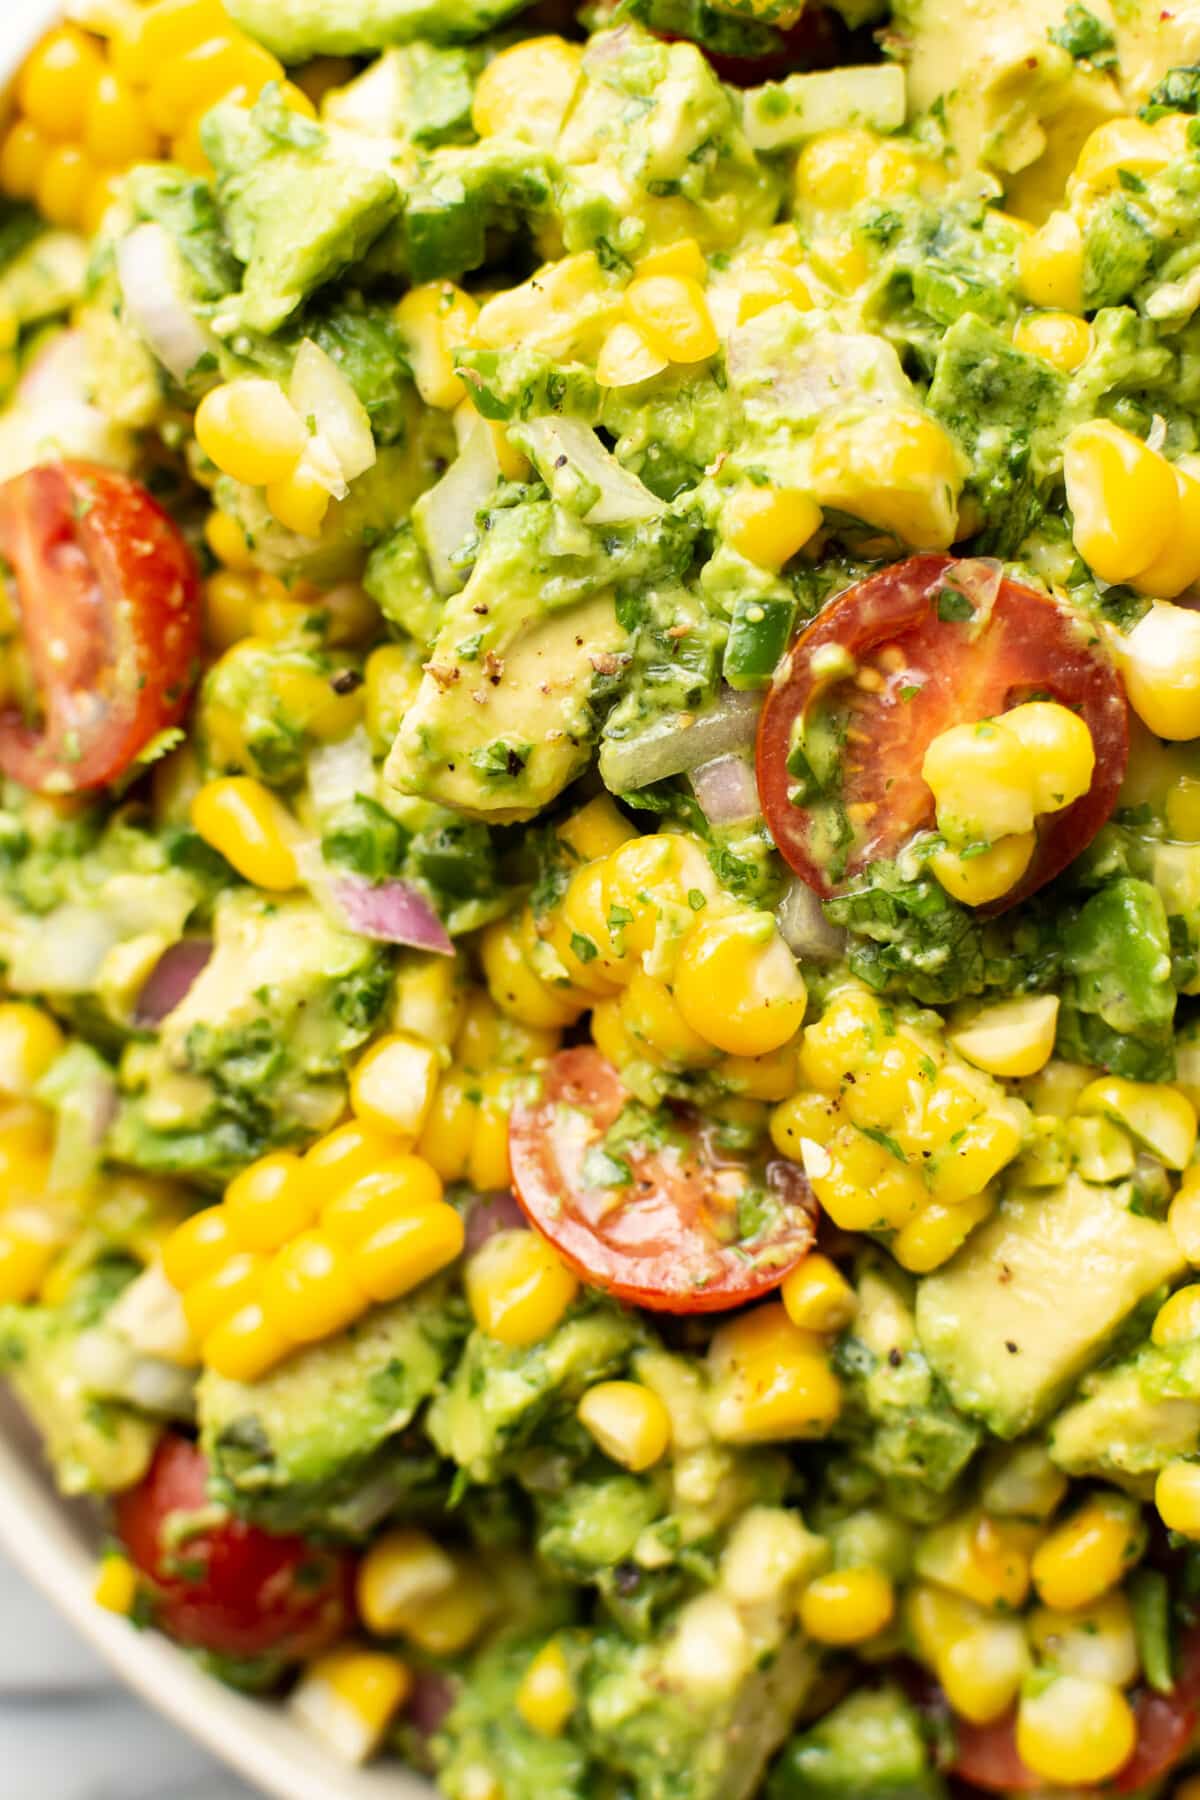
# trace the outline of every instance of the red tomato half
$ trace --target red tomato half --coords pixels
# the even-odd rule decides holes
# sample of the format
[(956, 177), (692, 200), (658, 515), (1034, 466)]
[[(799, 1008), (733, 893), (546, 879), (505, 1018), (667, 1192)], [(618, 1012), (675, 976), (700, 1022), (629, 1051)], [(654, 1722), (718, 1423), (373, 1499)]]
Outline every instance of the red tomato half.
[(1016, 1793), (1039, 1791), (1046, 1784), (1025, 1765), (1017, 1750), (1015, 1732), (1015, 1713), (1011, 1713), (988, 1725), (975, 1725), (955, 1717), (954, 1726), (957, 1748), (953, 1769), (955, 1773), (986, 1793)]
[(196, 565), (176, 526), (139, 483), (111, 470), (77, 461), (36, 466), (0, 486), (0, 554), (13, 571), (25, 645), (44, 717), (33, 724), (11, 703), (0, 712), (0, 770), (26, 787), (60, 793), (100, 787), (121, 775), (157, 733), (180, 722), (197, 673), (201, 636), (201, 602)]
[(647, 1309), (681, 1313), (719, 1310), (739, 1305), (775, 1287), (813, 1245), (816, 1208), (802, 1171), (784, 1160), (754, 1164), (719, 1151), (698, 1118), (680, 1109), (665, 1131), (650, 1130), (640, 1143), (635, 1130), (606, 1156), (605, 1136), (633, 1103), (614, 1066), (589, 1045), (561, 1051), (549, 1064), (534, 1095), (518, 1101), (510, 1116), (509, 1144), (514, 1187), (524, 1213), (586, 1282)]
[[(823, 897), (837, 891), (875, 859), (893, 859), (918, 832), (934, 824), (934, 799), (920, 771), (930, 740), (953, 725), (993, 716), (1032, 697), (1050, 698), (1078, 712), (1090, 728), (1097, 760), (1090, 790), (1071, 805), (1038, 821), (1038, 847), (1025, 875), (999, 905), (1010, 906), (1059, 873), (1093, 838), (1114, 807), (1128, 755), (1127, 706), (1119, 679), (1095, 633), (1053, 597), (997, 576), (991, 564), (923, 554), (884, 569), (837, 596), (798, 638), (782, 665), (762, 710), (757, 739), (757, 776), (762, 809), (775, 842), (791, 867)], [(836, 788), (827, 795), (791, 800), (799, 778), (786, 767), (799, 733), (819, 763), (822, 749), (837, 766)]]
[[(207, 1492), (207, 1462), (197, 1446), (172, 1432), (163, 1437), (146, 1477), (116, 1502), (117, 1529), (130, 1557), (155, 1594), (157, 1623), (166, 1634), (185, 1646), (234, 1657), (277, 1656), (295, 1661), (311, 1656), (343, 1633), (352, 1618), (352, 1560), (347, 1554), (311, 1544), (300, 1536), (275, 1536), (228, 1515), (212, 1523), (213, 1506)], [(196, 1516), (198, 1529), (188, 1530), (188, 1515)]]

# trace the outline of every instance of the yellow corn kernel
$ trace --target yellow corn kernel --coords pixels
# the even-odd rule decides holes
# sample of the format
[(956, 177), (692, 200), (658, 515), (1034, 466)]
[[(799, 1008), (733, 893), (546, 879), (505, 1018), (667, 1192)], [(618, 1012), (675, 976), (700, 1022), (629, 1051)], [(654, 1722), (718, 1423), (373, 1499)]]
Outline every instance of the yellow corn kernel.
[(1158, 600), (1125, 637), (1115, 639), (1112, 646), (1125, 683), (1127, 698), (1135, 713), (1155, 735), (1174, 740), (1189, 740), (1200, 735), (1200, 613)]
[(32, 1299), (39, 1289), (55, 1256), (57, 1246), (52, 1236), (18, 1227), (10, 1213), (6, 1221), (0, 1214), (0, 1304), (22, 1303)]
[(343, 1761), (353, 1764), (363, 1762), (379, 1747), (386, 1729), (412, 1689), (412, 1677), (407, 1665), (395, 1656), (344, 1643), (309, 1663), (289, 1700), (290, 1710), (336, 1752)]
[(653, 349), (675, 363), (690, 364), (704, 360), (716, 353), (720, 343), (702, 288), (694, 277), (675, 274), (636, 275), (625, 292), (625, 305), (631, 320)]
[(284, 480), (291, 474), (309, 442), (306, 428), (278, 382), (258, 377), (239, 377), (211, 389), (198, 404), (194, 421), (195, 436), (205, 455), (228, 476), (251, 485), (263, 485)]
[(1123, 1127), (1151, 1153), (1171, 1169), (1182, 1170), (1189, 1164), (1197, 1137), (1197, 1113), (1191, 1102), (1175, 1087), (1164, 1084), (1140, 1083), (1117, 1077), (1102, 1077), (1084, 1088), (1075, 1105), (1081, 1114), (1102, 1113)]
[(838, 1333), (854, 1319), (858, 1303), (854, 1290), (834, 1263), (822, 1254), (813, 1252), (784, 1278), (780, 1291), (782, 1301), (792, 1323), (803, 1330), (820, 1333)]
[(807, 142), (797, 160), (795, 172), (795, 193), (798, 201), (836, 212), (848, 210), (866, 195), (870, 178), (871, 160), (880, 141), (873, 133), (859, 126), (822, 133)]
[(1160, 1347), (1174, 1346), (1190, 1342), (1200, 1337), (1200, 1284), (1192, 1284), (1178, 1290), (1169, 1297), (1155, 1316), (1151, 1333), (1153, 1342)]
[(350, 1266), (353, 1281), (375, 1302), (389, 1302), (416, 1288), (460, 1255), (464, 1240), (463, 1220), (453, 1207), (440, 1201), (432, 1204), (407, 1205), (404, 1211), (380, 1226), (351, 1249)]
[(726, 502), (722, 514), (722, 531), (726, 541), (742, 556), (764, 568), (778, 570), (807, 543), (821, 524), (821, 510), (812, 497), (801, 490), (768, 486), (742, 488)]
[(915, 408), (872, 408), (855, 413), (838, 412), (822, 420), (812, 437), (810, 472), (813, 496), (823, 507), (835, 507), (895, 536), (914, 549), (945, 549), (957, 534), (957, 505), (965, 468), (959, 451), (943, 426)]
[(628, 1469), (639, 1472), (655, 1464), (665, 1455), (671, 1440), (671, 1420), (665, 1404), (656, 1392), (636, 1381), (614, 1380), (598, 1384), (587, 1391), (579, 1403), (576, 1415), (606, 1456)]
[(825, 1149), (833, 1140), (844, 1120), (837, 1102), (821, 1092), (799, 1092), (776, 1108), (771, 1117), (769, 1129), (772, 1141), (781, 1154), (796, 1162), (804, 1162), (806, 1142), (817, 1150)]
[(413, 289), (397, 304), (396, 318), (408, 347), (414, 381), (422, 399), (429, 405), (448, 410), (455, 408), (467, 395), (463, 385), (454, 368), (452, 352), (468, 344), (480, 309), (471, 297), (451, 282), (434, 282)]
[(1200, 1170), (1193, 1169), (1187, 1172), (1169, 1208), (1167, 1222), (1176, 1246), (1187, 1262), (1193, 1266), (1200, 1266)]
[(1200, 843), (1200, 782), (1189, 775), (1180, 775), (1167, 792), (1165, 803), (1165, 813), (1168, 837), (1175, 841), (1190, 844)]
[(31, 200), (36, 187), (38, 176), (49, 153), (49, 147), (45, 138), (35, 125), (27, 119), (18, 119), (9, 128), (0, 144), (0, 189), (11, 197)]
[(548, 35), (522, 41), (495, 54), (479, 76), (472, 99), (472, 123), (480, 138), (503, 132), (548, 147), (556, 137), (582, 74), (583, 48), (560, 37)]
[(1074, 182), (1098, 193), (1116, 185), (1122, 169), (1139, 177), (1149, 175), (1166, 166), (1177, 153), (1169, 140), (1138, 119), (1117, 118), (1104, 121), (1092, 131), (1082, 146), (1074, 169)]
[(1175, 528), (1165, 547), (1153, 561), (1132, 578), (1131, 585), (1142, 594), (1159, 599), (1170, 599), (1192, 584), (1200, 575), (1200, 479), (1178, 464), (1173, 464), (1172, 470), (1176, 485), (1179, 505)]
[(602, 858), (577, 869), (551, 918), (548, 939), (572, 985), (591, 994), (603, 997), (611, 996), (629, 976), (629, 968), (624, 959), (612, 953), (612, 938), (605, 907), (605, 870)]
[(1000, 899), (1014, 887), (1029, 866), (1036, 844), (1036, 833), (1030, 831), (1000, 839), (982, 853), (965, 855), (951, 846), (940, 847), (929, 859), (929, 865), (942, 887), (954, 898), (967, 905), (981, 906)]
[(38, 209), (52, 224), (68, 228), (76, 226), (80, 223), (91, 170), (81, 150), (73, 143), (55, 145), (49, 152), (37, 178), (34, 197)]
[(240, 1249), (265, 1252), (279, 1248), (311, 1223), (317, 1208), (317, 1195), (305, 1175), (301, 1159), (292, 1152), (279, 1152), (263, 1157), (245, 1169), (228, 1185), (224, 1197), (224, 1209), (231, 1236)]
[(518, 932), (521, 919), (510, 916), (487, 926), (481, 941), (481, 961), (491, 997), (502, 1011), (523, 1024), (541, 1028), (560, 1028), (575, 1022), (583, 1008), (582, 1003), (567, 997), (572, 991), (566, 987), (561, 993), (543, 982), (528, 962)]
[(506, 1070), (492, 1070), (477, 1079), (480, 1095), (465, 1173), (472, 1186), (481, 1191), (499, 1190), (510, 1185), (508, 1146), (508, 1123), (511, 1104), (511, 1076)]
[(237, 88), (256, 98), (267, 83), (284, 81), (284, 69), (277, 59), (243, 33), (230, 34), (227, 29), (223, 35), (212, 37), (173, 56), (151, 71), (146, 99), (147, 112), (156, 129), (169, 134), (182, 120), (203, 112)]
[(602, 1054), (619, 1070), (640, 1059), (643, 1048), (626, 1030), (619, 1001), (615, 1000), (598, 1001), (592, 1012), (590, 1027), (593, 1041)]
[(182, 1290), (183, 1309), (193, 1336), (202, 1341), (219, 1323), (247, 1305), (259, 1299), (268, 1262), (265, 1257), (253, 1253), (235, 1251), (208, 1273)]
[(825, 1435), (841, 1411), (841, 1391), (821, 1338), (794, 1326), (781, 1303), (771, 1302), (720, 1327), (713, 1336), (707, 1356), (712, 1377), (710, 1420), (715, 1436), (726, 1443), (745, 1444)]
[(635, 829), (625, 818), (608, 795), (602, 793), (572, 814), (556, 828), (557, 836), (584, 863), (608, 856), (621, 845), (637, 836)]
[(362, 1560), (357, 1579), (357, 1607), (370, 1632), (386, 1637), (405, 1630), (414, 1613), (449, 1590), (457, 1577), (457, 1567), (452, 1557), (422, 1530), (404, 1527), (392, 1530), (375, 1541)]
[(1179, 493), (1173, 469), (1161, 455), (1132, 434), (1104, 419), (1074, 427), (1064, 443), (1063, 463), (1067, 500), (1073, 519), (1073, 541), (1077, 551), (1099, 577), (1108, 582), (1126, 582), (1153, 563), (1171, 543), (1179, 518)]
[(128, 85), (110, 71), (106, 70), (99, 75), (88, 102), (83, 134), (83, 148), (93, 162), (107, 168), (123, 169), (134, 163), (153, 159), (158, 153), (158, 135), (145, 114), (137, 97)]
[(297, 829), (290, 813), (272, 791), (253, 778), (238, 776), (209, 781), (198, 791), (191, 805), (191, 821), (198, 834), (227, 860), (236, 871), (255, 886), (273, 891), (288, 891), (297, 885), (299, 876), (292, 844)]
[(1038, 814), (1057, 812), (1087, 792), (1090, 786), (1095, 763), (1094, 747), (1087, 723), (1074, 712), (1055, 702), (1039, 701), (1019, 705), (1002, 715), (1002, 725), (1025, 749), (1033, 766), (1033, 805)]
[(578, 1292), (578, 1280), (549, 1243), (532, 1229), (498, 1232), (476, 1251), (467, 1264), (465, 1278), (466, 1295), (476, 1324), (486, 1334), (511, 1347), (524, 1347), (541, 1341), (557, 1327)]
[[(969, 1121), (953, 1131), (927, 1168), (930, 1191), (934, 1199), (952, 1205), (965, 1203), (981, 1195), (988, 1184), (1021, 1149), (1023, 1132), (1019, 1113), (997, 1110), (977, 1111)], [(935, 1109), (939, 1096), (936, 1088), (925, 1114), (931, 1125), (937, 1117)]]
[(75, 27), (67, 24), (48, 33), (28, 56), (17, 80), (16, 96), (19, 109), (39, 130), (52, 139), (80, 139), (90, 103), (104, 64), (94, 41)]
[(94, 1603), (107, 1611), (127, 1617), (133, 1610), (138, 1591), (138, 1577), (136, 1569), (126, 1556), (116, 1551), (104, 1554), (99, 1561), (92, 1593)]
[(437, 1048), (405, 1033), (393, 1033), (380, 1040), (370, 1048), (353, 1068), (350, 1083), (351, 1105), (357, 1119), (381, 1133), (389, 1133), (411, 1145), (419, 1138), (432, 1104), (440, 1069)]
[(814, 298), (810, 287), (800, 272), (774, 255), (747, 256), (738, 274), (736, 322), (740, 325), (756, 317), (776, 304), (789, 302), (802, 310), (809, 310), (814, 304)]
[(559, 1641), (552, 1638), (536, 1655), (527, 1666), (515, 1697), (516, 1710), (527, 1725), (542, 1736), (553, 1737), (561, 1735), (575, 1707), (576, 1697), (566, 1656)]
[(1037, 1542), (1038, 1527), (1014, 1520), (993, 1518), (978, 1508), (972, 1508), (926, 1531), (918, 1544), (913, 1563), (917, 1574), (989, 1610), (1016, 1611), (1024, 1604), (1030, 1586), (1030, 1553)]
[(224, 568), (207, 578), (204, 584), (204, 620), (206, 641), (212, 649), (221, 653), (253, 632), (255, 611), (261, 600), (260, 587), (251, 575)]
[(663, 982), (639, 969), (632, 976), (618, 1003), (622, 1027), (633, 1041), (656, 1062), (668, 1069), (702, 1067), (715, 1060), (717, 1054), (712, 1045), (687, 1022), (672, 992)]
[(1110, 1682), (1121, 1688), (1133, 1683), (1139, 1672), (1139, 1658), (1132, 1609), (1124, 1593), (1115, 1591), (1093, 1606), (1070, 1613), (1055, 1612), (1046, 1608), (1036, 1608), (1028, 1618), (1029, 1639), (1040, 1660), (1067, 1674)]
[(214, 171), (203, 146), (200, 129), (204, 114), (199, 113), (187, 121), (182, 131), (178, 131), (170, 138), (169, 149), (170, 160), (194, 175), (211, 181)]
[[(471, 1094), (478, 1086), (478, 1077), (466, 1074), (460, 1069), (451, 1069), (441, 1078), (417, 1148), (421, 1157), (429, 1162), (445, 1182), (464, 1179), (477, 1105)], [(507, 1175), (498, 1185), (506, 1185)]]
[(798, 966), (769, 913), (740, 910), (701, 922), (684, 941), (675, 976), (675, 998), (685, 1022), (704, 1039), (732, 1055), (753, 1056), (771, 1053), (790, 1041), (801, 1026), (807, 1002), (806, 987)]
[(1037, 307), (1073, 314), (1083, 313), (1083, 245), (1080, 227), (1071, 213), (1056, 210), (1034, 234), (1023, 238), (1018, 248), (1018, 268), (1021, 286), (1026, 298)]
[(338, 1244), (350, 1250), (373, 1236), (378, 1230), (397, 1219), (422, 1215), (441, 1203), (443, 1191), (440, 1176), (424, 1158), (401, 1153), (392, 1160), (357, 1174), (347, 1185), (339, 1186), (320, 1206), (320, 1228)]
[(86, 184), (79, 212), (80, 226), (85, 235), (92, 235), (99, 230), (111, 206), (120, 198), (122, 187), (120, 176), (116, 172), (100, 170), (91, 174)]
[(841, 1126), (826, 1145), (806, 1148), (802, 1161), (817, 1199), (836, 1225), (845, 1230), (902, 1229), (927, 1201), (927, 1190), (917, 1169), (851, 1125)]
[(760, 1057), (727, 1057), (721, 1063), (719, 1073), (722, 1085), (736, 1096), (770, 1102), (783, 1101), (794, 1093), (798, 1079), (798, 1060), (795, 1045), (791, 1044)]
[(414, 697), (421, 678), (421, 671), (406, 647), (399, 644), (387, 644), (373, 650), (367, 658), (364, 668), (367, 729), (373, 741), (384, 747), (390, 746), (405, 712)]
[(478, 1636), (490, 1619), (494, 1610), (494, 1594), (480, 1570), (465, 1564), (449, 1588), (418, 1611), (406, 1628), (405, 1635), (422, 1650), (435, 1657), (453, 1656), (465, 1650)]
[(30, 1098), (34, 1088), (65, 1047), (65, 1040), (59, 1027), (47, 1012), (29, 1003), (12, 1001), (0, 1003), (0, 1094), (16, 1098)]
[(662, 924), (672, 925), (679, 934), (695, 923), (693, 912), (699, 898), (710, 902), (719, 891), (706, 855), (695, 841), (680, 834), (661, 832), (655, 835), (635, 838), (619, 846), (605, 861), (604, 890), (606, 916), (613, 921), (612, 944), (621, 956), (640, 956), (652, 950)]
[(855, 1645), (876, 1637), (891, 1623), (895, 1609), (894, 1588), (888, 1576), (874, 1567), (837, 1569), (819, 1576), (803, 1590), (799, 1604), (799, 1619), (805, 1633), (816, 1642), (838, 1646)]
[(950, 1033), (950, 1041), (958, 1052), (978, 1068), (1003, 1078), (1023, 1078), (1037, 1073), (1051, 1058), (1055, 1041), (1059, 1003), (1057, 996), (1030, 995), (985, 1006), (976, 1011)]
[(697, 240), (693, 237), (684, 237), (645, 252), (635, 260), (635, 275), (639, 278), (663, 275), (686, 277), (702, 285), (706, 281), (708, 272), (707, 260)]
[(1094, 1496), (1046, 1537), (1032, 1559), (1032, 1578), (1042, 1601), (1055, 1610), (1068, 1611), (1092, 1604), (1117, 1584), (1136, 1557), (1139, 1545), (1136, 1505), (1124, 1496), (1106, 1492)]
[(174, 1230), (163, 1247), (163, 1265), (168, 1279), (180, 1292), (215, 1272), (236, 1250), (227, 1217), (222, 1206), (211, 1206), (191, 1216)]
[(138, 86), (148, 83), (154, 70), (166, 59), (222, 33), (229, 34), (230, 22), (221, 0), (155, 0), (154, 4), (119, 14), (110, 42), (110, 57), (113, 67), (123, 78)]
[(339, 1332), (365, 1309), (365, 1296), (352, 1279), (347, 1252), (323, 1232), (312, 1228), (297, 1235), (276, 1254), (266, 1272), (262, 1287), (262, 1306), (267, 1319), (281, 1334), (299, 1343), (312, 1342)]
[(1007, 728), (1005, 719), (985, 719), (972, 724), (955, 725), (933, 738), (925, 753), (921, 774), (934, 794), (939, 830), (954, 844), (992, 843), (1007, 836), (1027, 833), (1033, 826), (1036, 772), (1026, 746)]
[(911, 1273), (923, 1274), (941, 1266), (954, 1255), (974, 1228), (990, 1215), (996, 1202), (992, 1196), (981, 1192), (964, 1200), (955, 1201), (929, 1200), (901, 1228), (891, 1247), (896, 1260)]
[(1200, 1464), (1183, 1460), (1176, 1460), (1167, 1464), (1158, 1475), (1155, 1487), (1155, 1506), (1165, 1526), (1170, 1530), (1190, 1538), (1200, 1538)]
[(996, 1619), (975, 1604), (950, 1591), (926, 1584), (919, 1584), (910, 1590), (907, 1602), (908, 1623), (923, 1660), (935, 1671), (954, 1710), (972, 1723), (985, 1724), (1003, 1716), (1011, 1707), (1029, 1667), (1029, 1653), (1020, 1621)]
[(253, 1383), (295, 1349), (295, 1340), (291, 1335), (282, 1333), (267, 1317), (261, 1302), (252, 1301), (219, 1322), (204, 1338), (201, 1354), (204, 1364), (228, 1380)]
[(265, 499), (272, 516), (289, 531), (306, 538), (318, 538), (331, 500), (328, 487), (320, 472), (308, 462), (307, 458), (300, 458), (284, 476), (267, 481)]
[(1138, 1730), (1129, 1704), (1121, 1690), (1111, 1684), (1060, 1674), (1044, 1687), (1024, 1692), (1017, 1713), (1016, 1743), (1020, 1757), (1035, 1774), (1047, 1780), (1069, 1786), (1098, 1784), (1116, 1773), (1132, 1754)]
[(1065, 373), (1070, 373), (1080, 367), (1090, 353), (1093, 339), (1091, 326), (1084, 320), (1068, 312), (1050, 312), (1026, 313), (1016, 324), (1013, 335), (1014, 347), (1021, 351), (1038, 357)]
[(337, 1127), (311, 1145), (303, 1159), (303, 1169), (320, 1202), (332, 1192), (338, 1191), (384, 1167), (393, 1172), (397, 1165), (406, 1167), (411, 1159), (407, 1156), (405, 1140), (391, 1132), (382, 1132), (356, 1119)]
[(851, 1074), (857, 1080), (865, 1065), (890, 1041), (878, 1003), (864, 988), (846, 987), (832, 996), (822, 1016), (806, 1030), (800, 1048), (800, 1069), (805, 1081), (825, 1093), (835, 1094)]
[(669, 365), (669, 358), (651, 344), (642, 331), (628, 321), (621, 321), (612, 326), (602, 343), (597, 356), (596, 377), (601, 387), (621, 388), (634, 386), (651, 379), (663, 372)]

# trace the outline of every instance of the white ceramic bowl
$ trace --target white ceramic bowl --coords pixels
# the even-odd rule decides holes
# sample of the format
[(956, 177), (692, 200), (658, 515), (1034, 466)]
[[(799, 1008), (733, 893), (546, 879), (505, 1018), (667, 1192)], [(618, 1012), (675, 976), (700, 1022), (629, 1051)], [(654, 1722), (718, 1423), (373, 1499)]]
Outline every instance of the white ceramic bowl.
[[(82, 1503), (67, 1504), (56, 1495), (41, 1458), (36, 1437), (0, 1382), (0, 1545), (130, 1687), (254, 1784), (280, 1800), (430, 1800), (430, 1785), (394, 1764), (366, 1770), (349, 1769), (329, 1755), (277, 1705), (241, 1697), (205, 1675), (158, 1633), (136, 1631), (127, 1621), (98, 1609), (91, 1600), (96, 1548), (103, 1527), (99, 1511)], [(0, 0), (0, 90), (29, 46), (61, 10), (61, 0), (22, 0), (18, 17), (10, 11), (10, 0)], [(138, 1746), (129, 1744), (130, 1768), (137, 1766)]]

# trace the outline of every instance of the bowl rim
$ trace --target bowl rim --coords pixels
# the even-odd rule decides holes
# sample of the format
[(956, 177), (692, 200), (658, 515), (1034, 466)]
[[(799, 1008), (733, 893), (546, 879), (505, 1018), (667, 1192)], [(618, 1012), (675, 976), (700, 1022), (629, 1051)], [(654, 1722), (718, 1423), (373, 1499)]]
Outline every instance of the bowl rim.
[[(429, 1800), (434, 1790), (424, 1778), (396, 1763), (362, 1769), (340, 1762), (276, 1702), (248, 1697), (223, 1686), (157, 1632), (136, 1630), (128, 1620), (102, 1610), (93, 1600), (96, 1551), (104, 1536), (99, 1508), (65, 1500), (54, 1491), (35, 1434), (0, 1377), (0, 1547), (126, 1686), (242, 1777), (278, 1800)], [(18, 13), (0, 2), (0, 102), (25, 53), (45, 30), (65, 13), (63, 0), (25, 0)]]

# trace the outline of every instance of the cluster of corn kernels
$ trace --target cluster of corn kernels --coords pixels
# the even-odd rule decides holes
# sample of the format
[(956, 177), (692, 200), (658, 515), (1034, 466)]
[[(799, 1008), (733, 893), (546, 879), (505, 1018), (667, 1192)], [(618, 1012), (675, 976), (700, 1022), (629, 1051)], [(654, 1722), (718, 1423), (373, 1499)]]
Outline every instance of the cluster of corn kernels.
[(17, 1001), (0, 1004), (0, 1093), (6, 1102), (0, 1116), (0, 1303), (25, 1302), (37, 1296), (56, 1257), (67, 1238), (72, 1220), (63, 1196), (48, 1198), (53, 1142), (52, 1116), (32, 1100), (35, 1086), (65, 1046), (62, 1034), (50, 1016), (35, 1007)]
[(780, 1050), (797, 1036), (807, 1003), (804, 982), (771, 914), (737, 904), (722, 892), (699, 843), (677, 832), (636, 838), (608, 801), (600, 798), (567, 822), (559, 835), (581, 861), (559, 902), (541, 918), (528, 908), (487, 928), (482, 941), (482, 961), (490, 992), (500, 1009), (525, 1024), (558, 1029), (574, 1022), (587, 1007), (594, 1008), (594, 1027), (605, 1050), (618, 1037), (640, 1055), (671, 1069), (703, 1068), (726, 1056), (754, 1059)]
[(798, 1052), (803, 1089), (776, 1109), (770, 1127), (777, 1148), (803, 1165), (821, 1205), (839, 1228), (894, 1232), (893, 1252), (904, 1267), (922, 1273), (944, 1263), (995, 1204), (989, 1184), (1019, 1152), (1026, 1136), (1027, 1112), (988, 1073), (950, 1056), (936, 1038), (901, 1023), (866, 990), (852, 985), (835, 995), (820, 1020), (806, 1030)]
[(195, 411), (194, 428), (197, 444), (219, 471), (240, 482), (265, 489), (266, 504), (278, 523), (304, 537), (317, 537), (331, 501), (345, 496), (348, 485), (375, 462), (375, 448), (369, 418), (354, 388), (334, 361), (308, 338), (298, 349), (286, 392), (281, 383), (267, 377), (239, 376), (210, 389)]
[[(1035, 819), (1068, 806), (1089, 790), (1095, 761), (1090, 731), (1079, 715), (1054, 702), (1031, 702), (1014, 708), (998, 717), (952, 727), (930, 741), (921, 771), (935, 798), (938, 828), (948, 843), (931, 857), (931, 867), (943, 886), (956, 898), (974, 906), (997, 899), (1010, 890), (1028, 866), (1036, 846)], [(991, 847), (980, 853), (980, 843)]]
[(508, 1187), (507, 1123), (512, 1091), (524, 1076), (552, 1055), (559, 1044), (557, 1029), (521, 1024), (499, 1012), (486, 995), (476, 989), (461, 1000), (454, 1028), (440, 1041), (452, 1043), (451, 1063), (440, 1079), (422, 1127), (418, 1148), (446, 1182), (465, 1181), (483, 1193)]
[(267, 1156), (241, 1172), (228, 1187), (221, 1203), (189, 1218), (167, 1241), (163, 1254), (164, 1273), (182, 1296), (183, 1310), (205, 1364), (231, 1379), (254, 1381), (295, 1349), (342, 1331), (373, 1304), (399, 1298), (455, 1259), (463, 1246), (462, 1218), (443, 1200), (441, 1180), (429, 1164), (409, 1151), (403, 1138), (383, 1134), (360, 1116), (317, 1142), (302, 1158), (286, 1151)]
[(378, 609), (356, 582), (347, 581), (325, 591), (301, 580), (288, 584), (260, 568), (239, 522), (231, 515), (214, 509), (205, 522), (205, 541), (220, 566), (205, 582), (205, 636), (210, 649), (221, 653), (248, 636), (276, 641), (297, 635), (314, 614), (320, 614), (322, 643), (335, 647), (360, 644), (374, 634), (379, 622)]
[(69, 24), (55, 29), (38, 44), (23, 66), (16, 85), (17, 116), (0, 144), (0, 189), (13, 197), (32, 200), (51, 223), (94, 231), (113, 197), (115, 177), (128, 166), (164, 155), (199, 173), (210, 172), (198, 139), (198, 120), (216, 101), (232, 97), (249, 104), (269, 81), (280, 83), (289, 106), (312, 113), (311, 101), (285, 80), (283, 65), (234, 26), (219, 0), (155, 0), (155, 4), (118, 10), (111, 33), (103, 37)]

